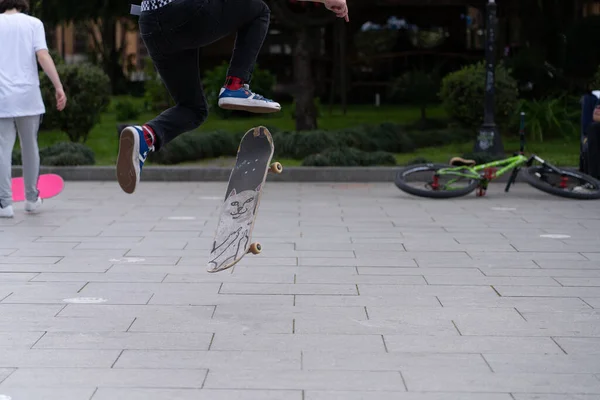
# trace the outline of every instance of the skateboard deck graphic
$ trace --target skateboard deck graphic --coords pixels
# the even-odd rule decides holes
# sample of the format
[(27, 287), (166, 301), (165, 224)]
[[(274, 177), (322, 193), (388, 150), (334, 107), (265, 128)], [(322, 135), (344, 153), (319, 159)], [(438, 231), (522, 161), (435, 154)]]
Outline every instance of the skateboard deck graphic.
[[(43, 199), (47, 199), (55, 196), (61, 193), (64, 187), (64, 180), (59, 175), (53, 174), (44, 174), (39, 176), (37, 187), (39, 192), (39, 197)], [(13, 202), (20, 202), (26, 200), (25, 195), (24, 181), (23, 177), (12, 178), (12, 184)]]
[(273, 141), (270, 133), (265, 127), (259, 126), (248, 131), (241, 140), (238, 150), (236, 163), (232, 170), (221, 211), (209, 259), (208, 272), (214, 273), (230, 268), (241, 260), (243, 256), (249, 252), (257, 255), (261, 250), (260, 244), (251, 242), (251, 237), (265, 181), (268, 172), (281, 173), (283, 167), (278, 163), (270, 164), (274, 151)]

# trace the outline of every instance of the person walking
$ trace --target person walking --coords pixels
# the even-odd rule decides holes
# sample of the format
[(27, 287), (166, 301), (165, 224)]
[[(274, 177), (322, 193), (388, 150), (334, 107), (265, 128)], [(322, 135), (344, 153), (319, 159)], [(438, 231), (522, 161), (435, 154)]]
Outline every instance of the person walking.
[(55, 87), (56, 106), (59, 111), (64, 110), (67, 100), (56, 67), (48, 51), (43, 23), (38, 19), (26, 14), (29, 10), (28, 0), (0, 0), (0, 218), (10, 218), (14, 216), (11, 185), (12, 153), (18, 132), (21, 148), (26, 199), (25, 212), (36, 212), (42, 204), (37, 187), (40, 162), (37, 137), (42, 115), (46, 112), (42, 98), (36, 59)]
[[(232, 110), (243, 110), (256, 113), (269, 113), (281, 111), (280, 104), (251, 91), (249, 85), (257, 57), (265, 39), (270, 21), (270, 10), (263, 0), (144, 0), (141, 4), (141, 13), (139, 21), (141, 37), (158, 72), (176, 105), (142, 126), (126, 126), (121, 131), (116, 169), (118, 183), (124, 192), (133, 194), (140, 179), (141, 172), (149, 152), (158, 150), (181, 134), (199, 127), (207, 118), (208, 108), (199, 73), (201, 52), (202, 48), (232, 33), (236, 33), (235, 44), (224, 86), (220, 91), (218, 103), (219, 107)], [(307, 0), (321, 2), (338, 17), (349, 21), (346, 0)]]

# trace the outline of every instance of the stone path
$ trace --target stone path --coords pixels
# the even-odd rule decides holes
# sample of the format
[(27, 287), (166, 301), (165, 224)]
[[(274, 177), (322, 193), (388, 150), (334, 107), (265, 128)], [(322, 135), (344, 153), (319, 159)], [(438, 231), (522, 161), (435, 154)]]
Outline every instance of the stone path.
[(254, 236), (263, 245), (262, 255), (246, 257), (235, 269), (215, 274), (206, 273), (206, 262), (225, 183), (144, 183), (136, 196), (123, 195), (115, 183), (69, 182), (61, 197), (47, 201), (43, 215), (24, 216), (19, 203), (16, 219), (0, 221), (0, 399), (27, 400), (223, 400), (595, 400), (600, 398), (600, 231), (600, 202), (571, 201), (550, 196), (521, 184), (507, 195), (501, 186), (492, 186), (487, 197), (437, 201), (410, 197), (389, 184), (325, 184), (267, 183)]

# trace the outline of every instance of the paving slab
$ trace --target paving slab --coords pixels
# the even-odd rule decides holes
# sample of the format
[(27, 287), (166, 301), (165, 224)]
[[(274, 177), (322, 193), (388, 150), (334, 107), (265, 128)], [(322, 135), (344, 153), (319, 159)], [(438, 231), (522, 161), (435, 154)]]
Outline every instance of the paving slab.
[(115, 182), (68, 181), (62, 194), (45, 202), (41, 214), (27, 215), (17, 203), (15, 219), (0, 221), (0, 399), (22, 400), (219, 399), (256, 400), (588, 400), (600, 398), (600, 208), (600, 202), (559, 199), (519, 184), (506, 195), (502, 185), (491, 185), (486, 198), (472, 196), (441, 201), (413, 197), (399, 191), (392, 183), (268, 182), (252, 238), (262, 244), (262, 254), (246, 257), (232, 269), (213, 275), (205, 270), (226, 182), (177, 182), (143, 181), (135, 195), (124, 195)]

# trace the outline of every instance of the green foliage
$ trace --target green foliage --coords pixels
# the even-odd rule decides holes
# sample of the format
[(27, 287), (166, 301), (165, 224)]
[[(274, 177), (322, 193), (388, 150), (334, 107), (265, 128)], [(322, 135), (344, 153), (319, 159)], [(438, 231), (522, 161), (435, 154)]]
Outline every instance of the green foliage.
[[(210, 112), (214, 113), (222, 118), (226, 118), (233, 115), (246, 116), (250, 116), (254, 114), (241, 111), (234, 112), (230, 110), (221, 109), (218, 105), (218, 99), (220, 90), (223, 86), (227, 75), (229, 64), (224, 61), (222, 64), (204, 73), (203, 85), (209, 107)], [(251, 90), (268, 98), (272, 98), (273, 94), (273, 90), (276, 83), (276, 77), (272, 73), (265, 69), (261, 69), (256, 65), (252, 75), (250, 86)]]
[(138, 118), (142, 112), (141, 108), (133, 100), (126, 98), (117, 101), (114, 103), (114, 107), (116, 115), (117, 121), (123, 121), (134, 120)]
[(302, 165), (307, 166), (362, 166), (385, 165), (396, 165), (395, 156), (391, 153), (381, 151), (375, 152), (366, 152), (350, 147), (338, 147), (327, 149), (317, 154), (312, 154), (304, 159)]
[[(449, 116), (467, 128), (477, 128), (483, 123), (485, 78), (485, 62), (469, 65), (444, 77), (439, 95)], [(513, 114), (518, 101), (518, 93), (517, 84), (510, 71), (500, 64), (496, 67), (495, 94), (496, 121), (501, 127), (507, 124)]]
[[(40, 164), (46, 166), (70, 166), (91, 165), (95, 165), (95, 154), (89, 147), (81, 143), (65, 142), (61, 142), (54, 145), (39, 150), (40, 160)], [(22, 159), (20, 151), (13, 151), (12, 158), (13, 165), (22, 165)]]
[[(464, 142), (473, 139), (474, 134), (466, 135), (464, 130), (415, 131), (407, 131), (403, 126), (389, 123), (372, 126), (362, 126), (334, 131), (317, 130), (313, 131), (287, 132), (271, 131), (275, 145), (275, 158), (287, 158), (302, 160), (315, 155), (309, 162), (314, 163), (342, 163), (339, 158), (348, 159), (341, 165), (391, 165), (387, 154), (396, 153), (409, 153), (418, 148)], [(171, 142), (157, 153), (151, 153), (149, 160), (161, 164), (176, 164), (196, 161), (207, 158), (234, 157), (241, 139), (245, 132), (230, 133), (221, 131), (209, 132), (196, 132), (183, 134)], [(338, 149), (331, 154), (330, 149)], [(327, 161), (322, 157), (327, 154)], [(359, 159), (353, 156), (360, 154)], [(368, 157), (361, 153), (370, 154)]]
[(178, 137), (163, 148), (159, 152), (150, 154), (149, 160), (156, 163), (170, 165), (186, 162), (191, 162), (207, 158), (214, 158), (222, 156), (235, 156), (242, 134), (234, 134), (227, 132), (220, 131), (208, 132), (199, 132), (195, 131), (186, 133)]
[(175, 105), (174, 101), (170, 95), (160, 76), (157, 72), (151, 59), (148, 57), (145, 61), (144, 71), (147, 77), (147, 79), (144, 84), (145, 88), (145, 92), (144, 99), (147, 107), (150, 111), (161, 112)]
[(407, 166), (411, 165), (424, 164), (432, 163), (433, 162), (423, 157), (418, 157), (416, 158), (411, 160), (406, 163)]
[(512, 75), (518, 83), (520, 98), (525, 98), (529, 99), (550, 96), (563, 92), (566, 86), (565, 78), (561, 70), (556, 68), (547, 62), (544, 49), (536, 46), (532, 46), (522, 50), (505, 61), (505, 65), (510, 70)]
[(561, 138), (572, 138), (578, 136), (578, 122), (580, 110), (568, 107), (568, 98), (563, 97), (557, 98), (527, 101), (522, 99), (517, 106), (518, 111), (511, 120), (512, 131), (517, 132), (519, 128), (520, 113), (525, 112), (526, 127), (525, 130), (527, 135), (534, 141), (542, 142), (546, 139)]
[(392, 85), (390, 91), (391, 97), (405, 103), (418, 106), (421, 108), (422, 119), (426, 119), (426, 108), (431, 104), (438, 100), (437, 93), (439, 89), (439, 82), (435, 72), (427, 72), (419, 70), (415, 70), (404, 74), (395, 80)]
[(338, 146), (340, 143), (332, 132), (328, 131), (315, 130), (311, 131), (293, 132), (276, 134), (274, 137), (274, 143), (276, 143), (276, 154), (281, 157), (287, 157), (295, 159), (302, 159), (312, 154), (316, 154), (327, 148)]
[(41, 90), (46, 109), (46, 113), (44, 117), (44, 129), (57, 129), (65, 132), (72, 142), (85, 142), (91, 130), (100, 120), (101, 113), (106, 109), (110, 101), (110, 84), (108, 76), (100, 68), (82, 62), (81, 64), (64, 64), (57, 67), (67, 98), (67, 107), (62, 111), (56, 110), (55, 91), (51, 81), (44, 73), (40, 73)]

